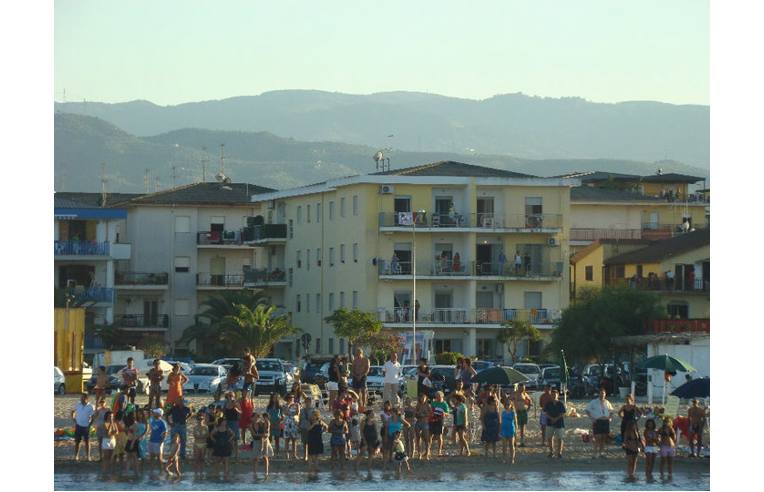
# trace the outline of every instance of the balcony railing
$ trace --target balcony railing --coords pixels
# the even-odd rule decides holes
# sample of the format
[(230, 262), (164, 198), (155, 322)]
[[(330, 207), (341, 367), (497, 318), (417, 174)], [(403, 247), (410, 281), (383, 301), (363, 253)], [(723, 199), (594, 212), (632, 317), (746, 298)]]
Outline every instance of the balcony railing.
[(698, 279), (667, 278), (665, 274), (661, 276), (653, 275), (646, 277), (618, 278), (605, 278), (605, 285), (609, 287), (626, 287), (640, 290), (657, 291), (682, 292), (708, 292), (710, 289), (710, 280)]
[(685, 333), (689, 332), (702, 333), (710, 333), (710, 319), (668, 319), (652, 320), (651, 325), (652, 333)]
[[(556, 229), (562, 227), (562, 214), (511, 214), (503, 215), (491, 213), (482, 213), (462, 214), (454, 211), (453, 213), (427, 213), (421, 214), (417, 217), (416, 226), (420, 228), (474, 228), (490, 230), (511, 229), (539, 229), (552, 228)], [(379, 227), (412, 227), (406, 223), (406, 217), (397, 212), (379, 212)]]
[(100, 242), (94, 241), (69, 240), (63, 241), (54, 241), (54, 255), (59, 256), (108, 256), (110, 252), (110, 243), (107, 241)]
[[(433, 260), (433, 262), (425, 265), (417, 262), (417, 276), (426, 276), (458, 277), (463, 276), (497, 276), (510, 278), (523, 277), (531, 278), (550, 277), (561, 277), (563, 268), (561, 262), (555, 262), (551, 264), (531, 265), (527, 266), (523, 265), (516, 267), (514, 263), (503, 263), (471, 262), (465, 263), (460, 261), (456, 263), (452, 260)], [(378, 275), (397, 276), (395, 275), (408, 276), (412, 275), (411, 262), (378, 260)]]
[(199, 273), (197, 275), (197, 285), (200, 286), (223, 287), (243, 287), (244, 281), (244, 274), (221, 274)]
[[(430, 311), (420, 311), (417, 315), (417, 323), (450, 324), (501, 324), (513, 321), (527, 321), (533, 324), (552, 324), (561, 317), (561, 310), (538, 309), (492, 308), (479, 308), (471, 310), (463, 308), (437, 308)], [(411, 323), (413, 319), (413, 309), (405, 307), (391, 309), (379, 308), (378, 313), (380, 321), (388, 323)]]
[(125, 272), (117, 271), (115, 274), (115, 284), (120, 285), (168, 285), (168, 272), (153, 273), (131, 272)]
[(262, 225), (254, 226), (253, 240), (257, 241), (273, 239), (286, 239), (287, 235), (287, 224), (264, 224)]
[(75, 292), (75, 304), (94, 303), (114, 303), (114, 288), (96, 287), (91, 287), (79, 292)]
[(244, 272), (244, 285), (266, 285), (272, 283), (277, 283), (286, 282), (286, 272), (282, 269), (277, 268), (273, 269), (262, 269), (251, 269)]
[(603, 228), (570, 228), (570, 241), (593, 241), (610, 239), (619, 240), (642, 239), (642, 229), (625, 229)]
[(140, 314), (130, 315), (126, 314), (124, 315), (116, 315), (114, 319), (114, 326), (121, 328), (167, 328), (169, 325), (169, 316), (165, 314), (151, 316), (147, 316)]
[(206, 231), (197, 233), (197, 245), (240, 245), (243, 243), (242, 232), (241, 230), (236, 230), (234, 231)]

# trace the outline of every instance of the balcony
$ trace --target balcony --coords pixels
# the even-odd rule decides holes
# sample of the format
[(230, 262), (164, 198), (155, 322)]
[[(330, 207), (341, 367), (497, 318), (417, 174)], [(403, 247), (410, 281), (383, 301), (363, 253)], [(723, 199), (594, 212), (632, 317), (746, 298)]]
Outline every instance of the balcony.
[(271, 269), (250, 269), (244, 272), (244, 287), (252, 288), (255, 287), (285, 287), (287, 284), (286, 274), (284, 270), (279, 268)]
[(262, 225), (253, 226), (253, 234), (252, 243), (261, 245), (275, 243), (285, 243), (287, 236), (287, 224), (264, 224)]
[(642, 229), (625, 229), (603, 228), (570, 228), (570, 241), (586, 241), (609, 240), (629, 240), (642, 238)]
[(686, 278), (685, 279), (667, 278), (665, 274), (661, 276), (651, 275), (647, 277), (619, 278), (605, 278), (605, 286), (610, 287), (631, 288), (641, 290), (652, 291), (659, 293), (685, 293), (708, 294), (710, 291), (710, 280)]
[(54, 241), (54, 256), (93, 256), (108, 257), (110, 253), (110, 243), (107, 241), (100, 242), (94, 241), (69, 240), (63, 241)]
[(234, 231), (206, 231), (197, 233), (197, 244), (199, 247), (220, 248), (238, 247), (243, 248), (249, 247), (244, 244), (244, 240), (241, 229)]
[(115, 274), (115, 283), (117, 288), (130, 289), (140, 288), (157, 289), (165, 289), (168, 285), (168, 272), (153, 273), (131, 272), (117, 271)]
[(76, 305), (105, 303), (113, 305), (115, 291), (113, 288), (97, 287), (91, 287), (82, 291), (73, 293), (75, 297), (74, 299)]
[[(479, 308), (470, 310), (463, 308), (437, 308), (430, 311), (419, 311), (416, 324), (429, 325), (465, 325), (469, 324), (482, 325), (501, 325), (507, 322), (518, 320), (528, 321), (535, 325), (551, 325), (559, 319), (562, 311), (547, 309), (485, 308)], [(413, 312), (410, 308), (378, 308), (378, 314), (379, 320), (387, 324), (411, 325)]]
[(199, 289), (219, 290), (224, 289), (241, 289), (244, 285), (244, 274), (219, 274), (201, 273), (201, 272), (197, 274), (197, 285)]
[(165, 331), (169, 326), (169, 316), (165, 314), (161, 315), (147, 316), (140, 314), (125, 314), (123, 315), (116, 315), (114, 319), (114, 326), (123, 329), (130, 331)]
[(710, 319), (704, 318), (706, 319), (667, 319), (653, 320), (650, 327), (653, 334), (668, 333), (710, 333)]
[[(492, 277), (514, 280), (554, 280), (562, 277), (563, 266), (561, 262), (557, 262), (516, 268), (514, 263), (491, 263), (471, 261), (466, 264), (449, 260), (435, 260), (424, 265), (418, 261), (417, 278), (423, 280), (449, 278), (473, 280), (477, 278)], [(381, 278), (394, 279), (412, 279), (412, 266), (410, 262), (378, 260), (378, 272)]]
[[(416, 225), (417, 231), (432, 231), (445, 232), (449, 230), (475, 232), (558, 232), (562, 225), (562, 214), (511, 214), (503, 215), (491, 213), (476, 213), (468, 214), (452, 213), (446, 214), (442, 213), (424, 214), (417, 215)], [(402, 230), (412, 230), (412, 225), (406, 222), (407, 217), (396, 212), (379, 212), (379, 229)]]

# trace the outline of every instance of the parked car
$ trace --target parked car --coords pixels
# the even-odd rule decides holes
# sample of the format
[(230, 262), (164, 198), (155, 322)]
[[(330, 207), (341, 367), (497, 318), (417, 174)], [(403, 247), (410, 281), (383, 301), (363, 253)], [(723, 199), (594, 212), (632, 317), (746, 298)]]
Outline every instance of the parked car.
[[(119, 389), (123, 383), (121, 375), (121, 370), (126, 366), (123, 364), (111, 364), (106, 367), (107, 380), (106, 393), (109, 394), (113, 391)], [(136, 384), (136, 390), (137, 394), (148, 394), (148, 388), (149, 382), (145, 374), (146, 373), (141, 373)], [(97, 374), (94, 374), (86, 384), (86, 391), (93, 394), (96, 382)]]
[(283, 362), (287, 373), (291, 379), (290, 388), (295, 380), (301, 380), (301, 371), (299, 367), (294, 364), (290, 362)]
[(225, 380), (226, 370), (222, 365), (210, 364), (196, 364), (187, 376), (189, 380), (183, 387), (184, 391), (203, 392), (215, 393), (218, 389), (219, 385)]
[(526, 384), (526, 389), (538, 389), (541, 377), (541, 368), (537, 364), (533, 363), (517, 363), (512, 366), (512, 368), (526, 375), (526, 376), (532, 381)]
[(61, 395), (65, 394), (65, 377), (63, 373), (59, 368), (54, 366), (54, 393)]
[[(369, 394), (374, 393), (382, 394), (384, 386), (384, 376), (382, 366), (370, 366), (369, 373), (367, 377), (367, 390)], [(348, 379), (348, 386), (352, 389), (352, 377)]]
[(193, 367), (192, 365), (186, 362), (178, 360), (164, 360), (169, 364), (173, 365), (177, 362), (179, 364), (182, 372), (188, 376), (191, 372)]
[(271, 358), (257, 359), (256, 366), (259, 374), (259, 378), (256, 382), (255, 387), (255, 395), (272, 393), (276, 392), (281, 394), (282, 396), (286, 394), (290, 388), (291, 374), (288, 374), (283, 361), (279, 359)]
[(553, 388), (560, 389), (562, 371), (560, 366), (551, 365), (553, 366), (543, 367), (542, 370), (539, 386), (542, 387), (549, 385)]
[(326, 364), (326, 360), (314, 360), (309, 361), (304, 364), (301, 373), (302, 377), (301, 378), (302, 382), (310, 384), (317, 384), (321, 386), (326, 382), (323, 377), (319, 377), (320, 381), (315, 378), (320, 375), (320, 370), (323, 365)]
[(434, 396), (434, 393), (438, 391), (442, 391), (446, 397), (455, 387), (455, 365), (435, 365), (430, 367), (431, 375), (430, 379), (433, 384), (431, 391), (431, 396)]
[(482, 371), (491, 367), (493, 367), (497, 364), (491, 361), (478, 360), (476, 361), (472, 361), (471, 364), (474, 369), (478, 373)]
[(401, 373), (403, 377), (403, 378), (407, 379), (416, 378), (417, 374), (417, 365), (403, 365), (401, 368)]
[(221, 358), (214, 361), (210, 364), (221, 365), (229, 369), (236, 363), (238, 364), (240, 368), (243, 367), (243, 359), (236, 357), (227, 357), (225, 358)]

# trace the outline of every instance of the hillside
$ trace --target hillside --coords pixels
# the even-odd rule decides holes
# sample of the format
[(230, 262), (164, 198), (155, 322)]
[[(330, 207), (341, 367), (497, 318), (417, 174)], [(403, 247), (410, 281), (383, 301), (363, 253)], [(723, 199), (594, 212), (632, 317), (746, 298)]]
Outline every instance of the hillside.
[(507, 155), (527, 159), (587, 159), (605, 156), (619, 159), (652, 162), (660, 160), (674, 160), (707, 169), (709, 165), (710, 112), (708, 106), (667, 104), (647, 101), (622, 102), (614, 104), (596, 103), (577, 98), (545, 98), (514, 94), (499, 95), (483, 100), (462, 99), (425, 93), (397, 92), (358, 95), (313, 91), (286, 90), (220, 100), (188, 103), (172, 106), (160, 106), (144, 101), (110, 104), (94, 102), (56, 103), (56, 110), (99, 117), (137, 136), (150, 136), (191, 127), (227, 131), (258, 132), (267, 131), (279, 136), (309, 142), (338, 142), (375, 147), (391, 147), (408, 151), (448, 152), (459, 154), (474, 151), (481, 154)]

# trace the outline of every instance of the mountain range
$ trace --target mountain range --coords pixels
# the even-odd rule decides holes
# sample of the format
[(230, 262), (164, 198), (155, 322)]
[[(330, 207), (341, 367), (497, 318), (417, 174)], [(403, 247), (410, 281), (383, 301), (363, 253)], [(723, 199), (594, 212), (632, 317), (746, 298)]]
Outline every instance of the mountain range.
[(597, 103), (578, 98), (551, 98), (512, 94), (497, 95), (483, 100), (464, 99), (417, 92), (391, 92), (361, 95), (305, 90), (285, 90), (225, 99), (164, 106), (141, 100), (121, 103), (79, 102), (55, 103), (56, 111), (99, 117), (137, 137), (148, 137), (191, 128), (250, 133), (267, 132), (277, 136), (307, 142), (333, 142), (412, 152), (440, 152), (453, 154), (510, 156), (522, 159), (582, 159), (605, 158), (650, 162), (670, 160), (705, 169), (709, 167), (710, 108), (702, 105), (677, 105), (647, 101)]
[[(231, 131), (196, 128), (183, 128), (154, 135), (139, 136), (102, 119), (91, 116), (56, 111), (54, 118), (54, 150), (55, 186), (57, 191), (100, 191), (102, 175), (106, 179), (108, 192), (138, 192), (159, 189), (205, 179), (212, 180), (215, 173), (222, 171), (235, 181), (252, 183), (279, 189), (303, 185), (332, 178), (375, 171), (375, 164), (371, 157), (379, 147), (330, 141), (304, 141), (278, 136), (268, 132)], [(707, 177), (708, 170), (672, 160), (664, 160), (647, 162), (627, 159), (608, 159), (562, 158), (534, 159), (478, 152), (460, 153), (441, 151), (415, 152), (395, 149), (386, 152), (394, 169), (443, 160), (460, 161), (542, 176), (548, 176), (576, 171), (601, 170), (624, 173), (653, 174), (659, 167), (666, 171)], [(146, 115), (145, 126), (157, 125)], [(224, 144), (222, 166), (220, 156), (220, 144)]]

